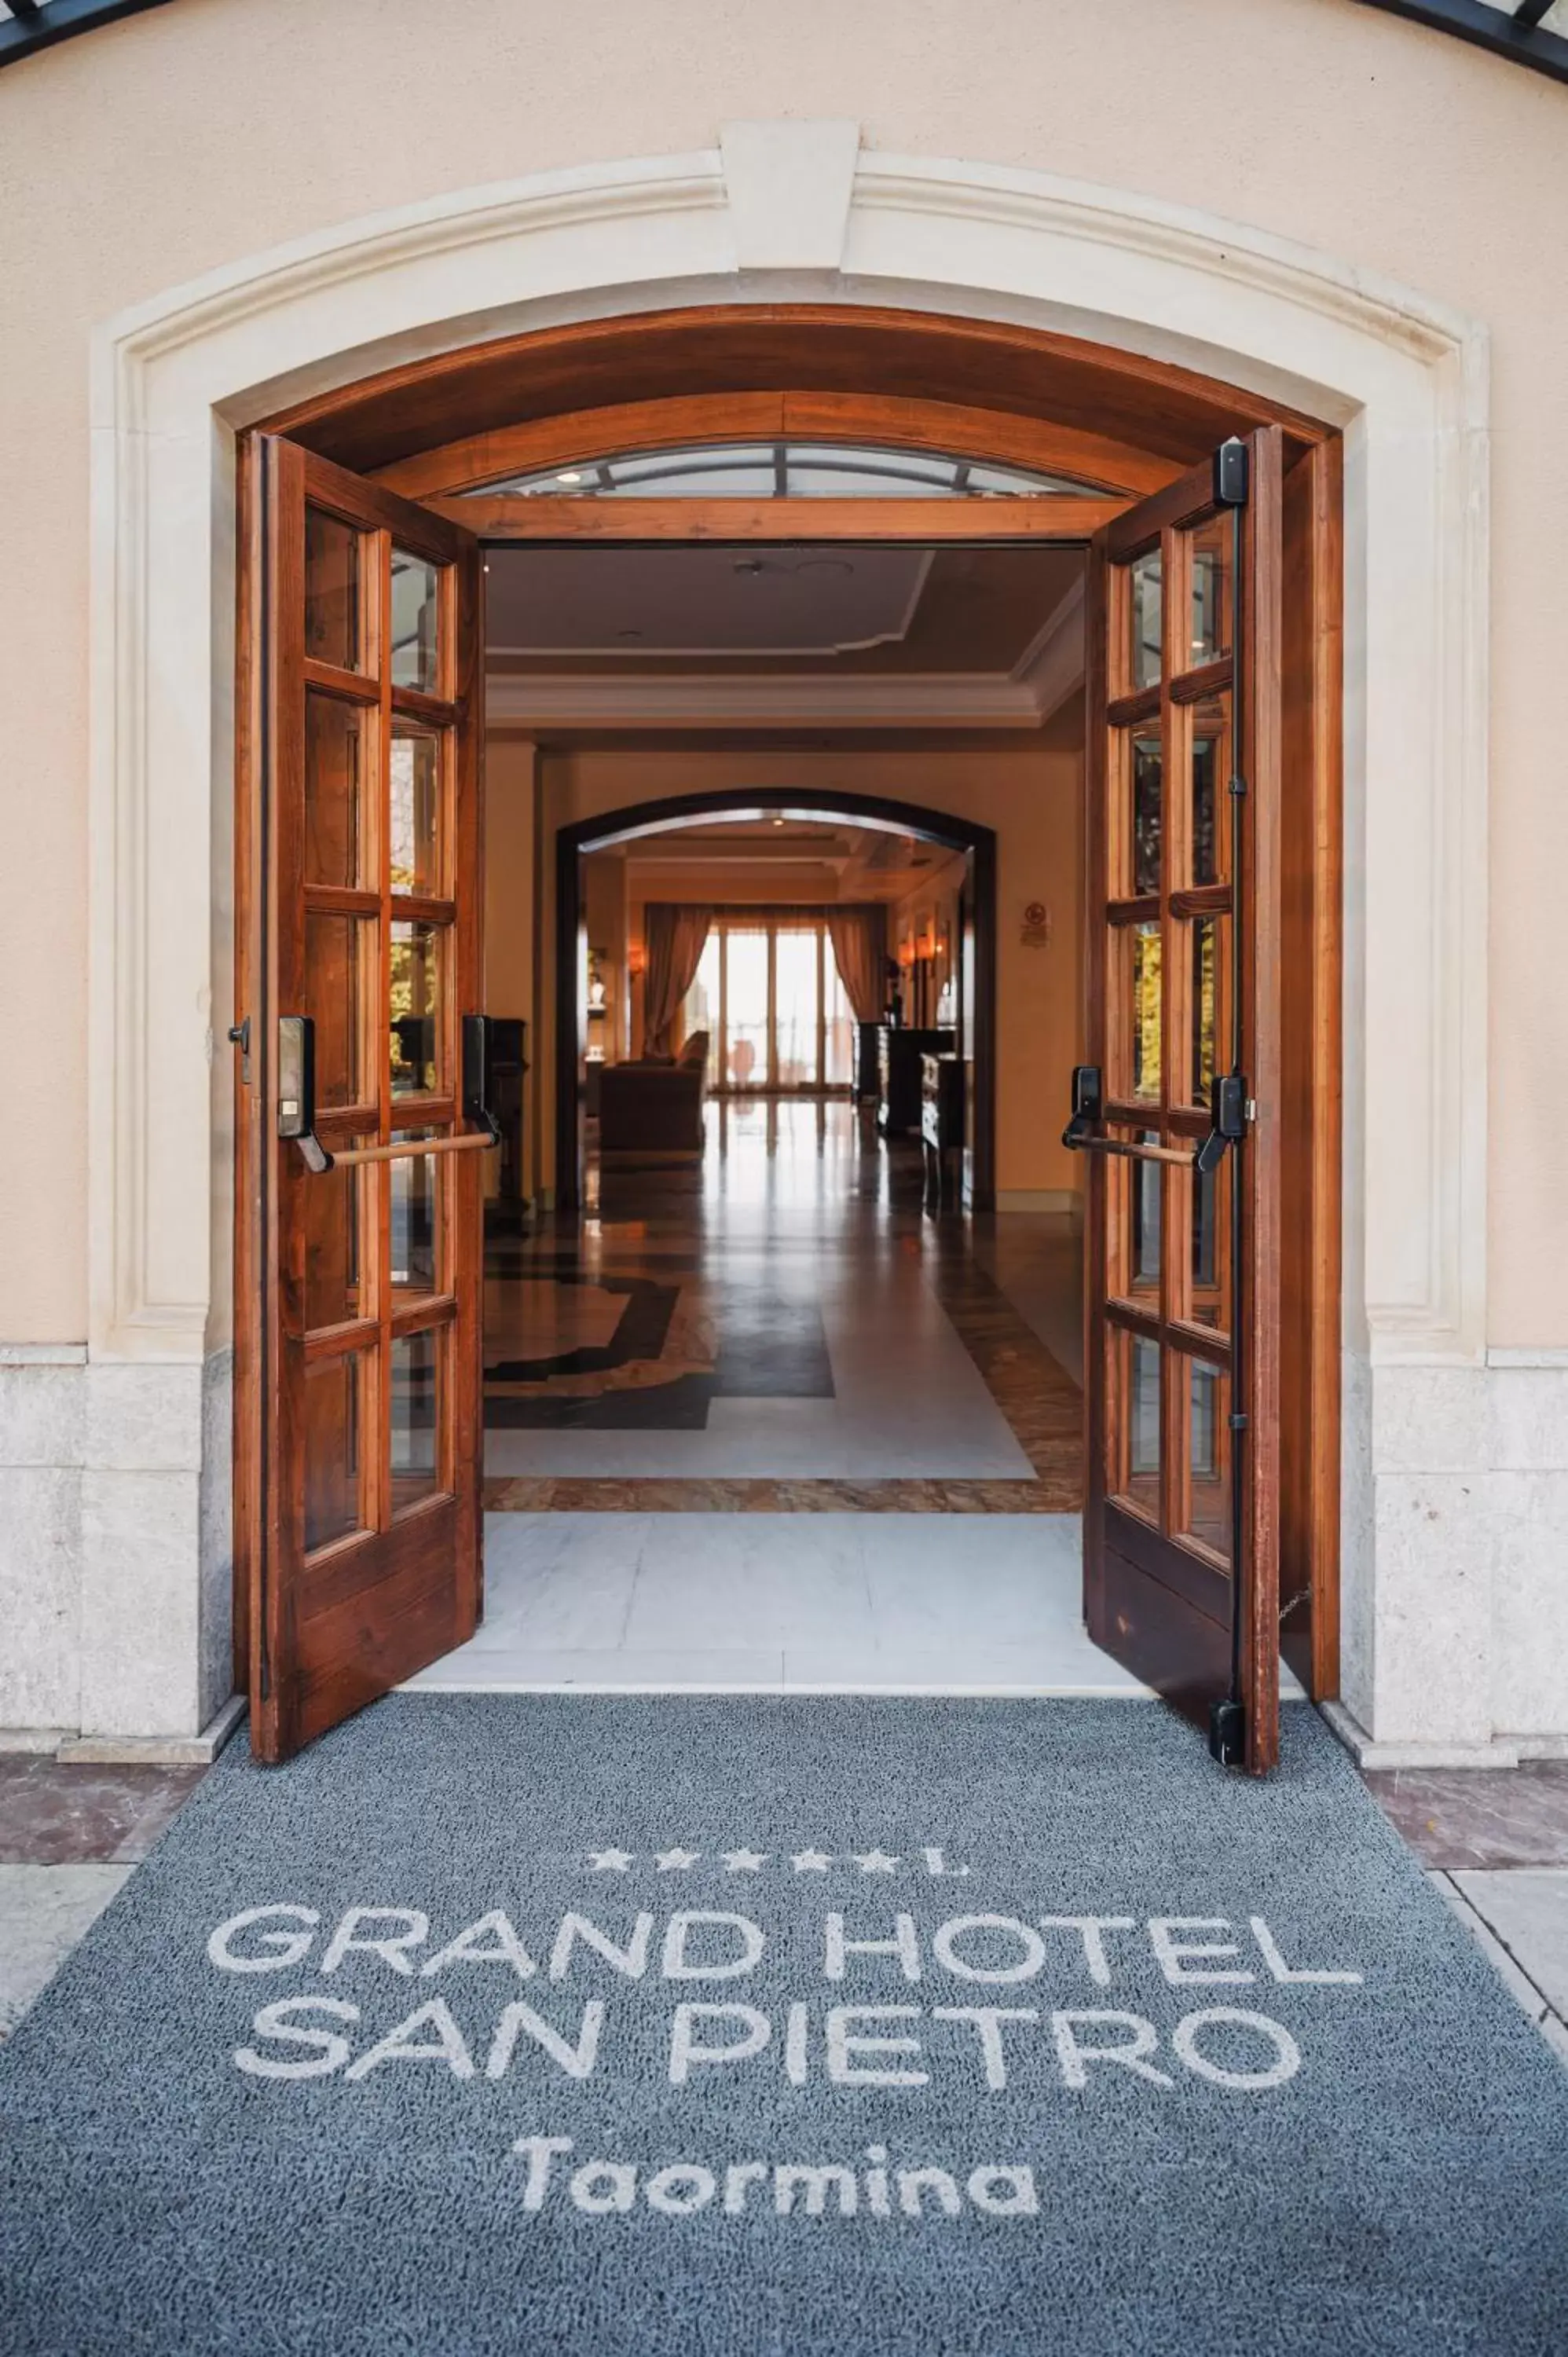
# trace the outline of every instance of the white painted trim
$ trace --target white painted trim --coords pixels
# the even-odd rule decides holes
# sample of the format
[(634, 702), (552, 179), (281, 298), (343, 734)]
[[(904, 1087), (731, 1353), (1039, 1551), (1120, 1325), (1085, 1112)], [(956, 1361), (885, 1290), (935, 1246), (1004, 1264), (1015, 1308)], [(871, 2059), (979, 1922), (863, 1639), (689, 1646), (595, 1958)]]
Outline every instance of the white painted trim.
[(40, 1343), (37, 1344), (0, 1344), (0, 1368), (32, 1366), (84, 1366), (89, 1356), (86, 1343)]
[(1373, 1723), (1385, 1676), (1377, 1641), (1406, 1658), (1412, 1631), (1463, 1592), (1450, 1563), (1406, 1562), (1399, 1606), (1381, 1621), (1374, 1588), (1395, 1506), (1380, 1469), (1377, 1403), (1397, 1375), (1420, 1423), (1418, 1369), (1485, 1362), (1487, 807), (1487, 336), (1483, 325), (1358, 266), (1219, 217), (1026, 169), (861, 153), (841, 230), (825, 202), (800, 235), (766, 210), (844, 146), (844, 131), (800, 123), (688, 156), (591, 165), (448, 196), (326, 231), (155, 297), (103, 325), (94, 339), (89, 1088), (91, 1357), (196, 1361), (226, 1341), (230, 1310), (229, 1006), (232, 788), (233, 433), (279, 406), (397, 363), (528, 329), (693, 302), (873, 302), (1076, 334), (1251, 387), (1344, 427), (1346, 454), (1345, 1551), (1347, 1689)]
[(1516, 1369), (1568, 1369), (1568, 1347), (1534, 1346), (1527, 1347), (1496, 1346), (1488, 1349), (1485, 1357), (1487, 1368)]
[(1083, 684), (1085, 669), (1085, 572), (1081, 570), (1014, 666), (1010, 680), (1029, 689), (1041, 726), (1054, 716)]

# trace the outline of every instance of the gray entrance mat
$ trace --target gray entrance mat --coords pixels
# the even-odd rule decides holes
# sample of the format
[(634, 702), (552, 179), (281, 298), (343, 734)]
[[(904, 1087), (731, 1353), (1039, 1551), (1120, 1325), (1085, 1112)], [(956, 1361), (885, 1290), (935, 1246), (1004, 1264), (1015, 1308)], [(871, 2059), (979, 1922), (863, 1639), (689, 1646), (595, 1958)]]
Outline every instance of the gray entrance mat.
[(1187, 1727), (1138, 1702), (395, 1696), (281, 1770), (258, 1771), (235, 1747), (65, 1968), (0, 2060), (0, 2348), (76, 2356), (563, 2351), (650, 2357), (1022, 2357), (1022, 2352), (1560, 2355), (1568, 2345), (1568, 2079), (1434, 1893), (1313, 1713), (1288, 1712), (1283, 1770), (1263, 1787), (1219, 1774)]

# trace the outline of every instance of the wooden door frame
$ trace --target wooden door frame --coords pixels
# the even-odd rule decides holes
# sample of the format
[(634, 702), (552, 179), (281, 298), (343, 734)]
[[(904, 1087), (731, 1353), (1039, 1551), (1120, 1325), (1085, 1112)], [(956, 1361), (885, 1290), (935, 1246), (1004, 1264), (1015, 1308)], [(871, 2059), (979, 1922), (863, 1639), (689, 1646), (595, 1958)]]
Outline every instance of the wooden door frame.
[[(1316, 1697), (1337, 1694), (1342, 1153), (1342, 448), (1335, 428), (1255, 392), (1126, 350), (1007, 322), (875, 306), (736, 304), (681, 307), (533, 330), (409, 362), (291, 404), (259, 422), (396, 490), (435, 504), (497, 476), (625, 449), (775, 432), (948, 451), (1082, 478), (1127, 502), (1173, 479), (1227, 436), (1271, 422), (1284, 429), (1286, 567), (1303, 591), (1286, 617), (1283, 766), (1285, 897), (1283, 1106), (1295, 1140), (1284, 1161), (1281, 1426), (1291, 1432), (1281, 1492), (1283, 1635), (1285, 1656)], [(686, 501), (683, 537), (709, 538), (942, 537), (929, 502), (809, 502), (718, 515)], [(495, 530), (564, 540), (671, 536), (661, 522), (630, 516), (628, 502), (531, 502), (527, 519), (495, 512)], [(240, 582), (236, 869), (241, 892), (255, 887), (251, 847), (250, 583)], [(245, 1093), (237, 1088), (236, 1339), (253, 1292), (246, 1222)], [(953, 502), (968, 509), (961, 538), (1035, 539), (1036, 532), (1006, 529), (1015, 502)], [(1089, 502), (1050, 500), (1034, 522), (1081, 541)], [(236, 1451), (236, 1493), (247, 1480), (243, 1451)]]
[(576, 942), (586, 908), (581, 864), (584, 854), (637, 834), (725, 817), (776, 800), (812, 815), (897, 828), (972, 858), (975, 905), (974, 1210), (989, 1212), (994, 1206), (995, 1065), (996, 841), (993, 830), (972, 820), (904, 801), (822, 788), (793, 788), (774, 794), (742, 787), (653, 799), (572, 823), (557, 831), (555, 846), (554, 1032), (555, 1080), (555, 1200), (561, 1210), (580, 1210), (582, 1190)]

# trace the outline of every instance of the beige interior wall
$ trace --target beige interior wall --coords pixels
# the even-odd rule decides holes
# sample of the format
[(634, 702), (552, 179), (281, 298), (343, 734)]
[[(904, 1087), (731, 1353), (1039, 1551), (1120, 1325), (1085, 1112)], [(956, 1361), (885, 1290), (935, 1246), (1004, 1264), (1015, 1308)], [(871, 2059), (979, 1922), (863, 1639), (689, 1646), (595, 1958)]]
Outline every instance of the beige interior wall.
[[(933, 868), (889, 908), (889, 953), (901, 962), (907, 1020), (914, 1024), (921, 1013), (916, 1000), (922, 996), (928, 1003), (927, 1021), (935, 1024), (944, 985), (956, 974), (960, 901), (968, 866), (963, 855), (953, 855)], [(918, 992), (915, 977), (921, 964), (930, 967), (929, 977)]]
[[(900, 800), (976, 819), (999, 835), (997, 1188), (1000, 1193), (1035, 1194), (1077, 1188), (1079, 1164), (1060, 1148), (1069, 1071), (1080, 1041), (1079, 912), (1081, 851), (1081, 717), (1075, 706), (1033, 742), (1011, 737), (1001, 745), (861, 747), (847, 737), (832, 751), (819, 746), (796, 752), (710, 749), (551, 752), (542, 763), (545, 836), (577, 820), (684, 792), (779, 790), (789, 785)], [(1023, 910), (1034, 899), (1045, 901), (1051, 917), (1051, 943), (1044, 950), (1023, 946)], [(542, 1051), (542, 1152), (549, 1168), (553, 1114), (553, 1059)], [(538, 1039), (547, 1040), (553, 953), (543, 957)], [(541, 912), (541, 940), (553, 941), (553, 880)], [(639, 909), (633, 902), (630, 938), (639, 939)], [(676, 897), (661, 879), (657, 897)], [(541, 867), (553, 879), (552, 851)]]
[(0, 73), (0, 176), (7, 265), (0, 302), (0, 505), (12, 597), (0, 639), (1, 802), (7, 911), (5, 1236), (0, 1261), (0, 1340), (79, 1341), (86, 1331), (85, 1045), (90, 336), (94, 324), (161, 290), (318, 229), (456, 188), (596, 158), (679, 153), (712, 145), (721, 121), (756, 115), (858, 117), (874, 148), (1048, 169), (1245, 221), (1442, 297), (1489, 323), (1492, 361), (1493, 785), (1489, 1339), (1516, 1346), (1568, 1342), (1568, 1254), (1541, 1248), (1559, 1228), (1568, 1144), (1568, 1074), (1558, 984), (1558, 880), (1568, 868), (1568, 803), (1560, 779), (1561, 565), (1568, 513), (1556, 389), (1568, 381), (1568, 311), (1553, 254), (1568, 153), (1568, 91), (1459, 42), (1348, 0), (1124, 0), (1112, 11), (1069, 0), (803, 0), (785, 10), (770, 0), (663, 0), (652, 38), (645, 0), (589, 0), (570, 14), (485, 0), (434, 15), (424, 0), (175, 0)]

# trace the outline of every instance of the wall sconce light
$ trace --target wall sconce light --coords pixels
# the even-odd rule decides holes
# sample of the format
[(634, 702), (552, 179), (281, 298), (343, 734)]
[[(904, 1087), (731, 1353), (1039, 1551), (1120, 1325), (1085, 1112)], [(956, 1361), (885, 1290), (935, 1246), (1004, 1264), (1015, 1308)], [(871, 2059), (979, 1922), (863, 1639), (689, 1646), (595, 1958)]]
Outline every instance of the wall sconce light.
[(646, 947), (641, 942), (632, 942), (628, 947), (627, 963), (628, 972), (632, 976), (640, 979), (646, 970)]

